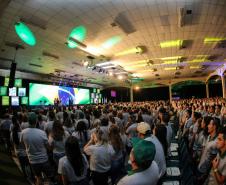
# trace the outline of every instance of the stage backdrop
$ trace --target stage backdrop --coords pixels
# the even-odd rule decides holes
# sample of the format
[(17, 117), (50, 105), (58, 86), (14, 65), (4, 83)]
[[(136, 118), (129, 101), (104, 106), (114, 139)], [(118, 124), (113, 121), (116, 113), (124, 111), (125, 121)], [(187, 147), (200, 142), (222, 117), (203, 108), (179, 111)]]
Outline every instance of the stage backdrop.
[(54, 99), (57, 98), (60, 100), (63, 105), (67, 105), (69, 104), (69, 100), (73, 100), (73, 104), (90, 104), (90, 93), (89, 89), (76, 88), (60, 86), (47, 85), (41, 84), (30, 83), (29, 86), (29, 104), (32, 105), (49, 105), (49, 104), (53, 105), (54, 103)]

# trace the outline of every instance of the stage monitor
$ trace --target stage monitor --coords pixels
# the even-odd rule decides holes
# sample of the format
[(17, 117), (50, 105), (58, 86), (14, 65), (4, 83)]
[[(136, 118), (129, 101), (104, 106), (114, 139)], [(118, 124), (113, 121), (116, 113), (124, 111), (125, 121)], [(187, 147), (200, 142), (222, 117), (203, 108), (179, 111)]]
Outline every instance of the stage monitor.
[(18, 96), (26, 96), (26, 88), (18, 88)]
[(14, 84), (15, 87), (22, 87), (22, 79), (15, 79)]
[(7, 96), (7, 87), (2, 87), (4, 86), (0, 87), (0, 96)]
[(111, 91), (111, 97), (116, 97), (116, 91), (112, 90)]
[(9, 96), (16, 96), (17, 92), (17, 91), (16, 87), (11, 87), (13, 88), (9, 88)]
[(90, 93), (89, 89), (77, 88), (61, 86), (48, 85), (31, 83), (29, 85), (29, 105), (53, 105), (54, 103), (54, 99), (56, 98), (60, 100), (60, 104), (63, 105), (69, 105), (69, 100), (72, 100), (73, 104), (90, 104)]
[(28, 97), (21, 97), (21, 104), (24, 105), (28, 105)]
[(14, 106), (19, 106), (19, 97), (11, 97), (11, 105)]
[(9, 106), (9, 96), (2, 96), (2, 106)]

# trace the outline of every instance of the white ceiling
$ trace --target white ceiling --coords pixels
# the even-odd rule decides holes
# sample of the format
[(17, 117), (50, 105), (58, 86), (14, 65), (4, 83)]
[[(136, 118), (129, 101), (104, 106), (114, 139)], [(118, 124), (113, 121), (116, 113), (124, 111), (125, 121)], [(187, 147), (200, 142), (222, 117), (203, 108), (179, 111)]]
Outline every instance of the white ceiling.
[[(214, 48), (215, 44), (204, 44), (204, 38), (209, 37), (226, 38), (226, 0), (117, 0), (10, 0), (4, 0), (9, 2), (0, 16), (0, 57), (8, 58), (12, 59), (16, 50), (5, 45), (5, 42), (19, 43), (25, 46), (25, 50), (19, 50), (16, 58), (17, 64), (17, 70), (46, 74), (55, 73), (55, 69), (63, 70), (68, 73), (61, 72), (68, 78), (76, 74), (83, 75), (82, 79), (96, 83), (107, 85), (122, 84), (123, 82), (105, 74), (100, 74), (93, 71), (82, 66), (82, 61), (86, 59), (87, 53), (79, 49), (70, 49), (65, 46), (66, 39), (74, 27), (82, 25), (86, 27), (87, 33), (84, 43), (88, 49), (93, 48), (92, 54), (96, 56), (95, 63), (100, 63), (101, 55), (108, 56), (115, 65), (119, 65), (129, 72), (143, 78), (146, 84), (164, 80), (174, 79), (176, 70), (163, 70), (167, 67), (184, 66), (183, 69), (178, 69), (181, 73), (180, 78), (193, 78), (201, 76), (206, 76), (224, 63), (226, 58), (226, 53), (224, 48)], [(46, 26), (45, 30), (33, 25), (27, 24), (33, 32), (37, 40), (37, 44), (33, 47), (24, 44), (15, 33), (14, 23), (21, 18), (30, 19), (37, 19)], [(119, 26), (110, 26), (118, 15), (124, 15), (136, 30), (136, 32), (126, 35)], [(115, 57), (115, 54), (128, 49), (137, 47), (135, 46), (145, 46), (146, 50), (143, 54), (131, 54), (123, 56)], [(181, 49), (177, 47), (163, 48), (160, 47), (160, 42), (175, 40), (185, 40), (185, 48)], [(184, 57), (184, 62), (176, 65), (167, 65), (159, 58), (178, 56)], [(122, 41), (110, 48), (105, 49), (101, 46), (107, 39), (117, 36), (121, 37)], [(207, 67), (203, 70), (192, 69), (188, 66), (201, 66), (203, 63), (191, 63), (192, 60), (200, 58), (198, 55), (206, 55), (204, 63)], [(192, 10), (192, 14), (185, 14), (184, 19), (184, 26), (178, 27), (179, 16), (178, 12), (181, 7), (186, 10)], [(43, 50), (56, 55), (60, 57), (58, 59), (53, 59), (42, 55)], [(0, 61), (0, 68), (10, 68), (10, 62)], [(148, 67), (146, 66), (147, 60), (151, 60), (155, 63)], [(30, 66), (29, 62), (43, 66), (42, 68)], [(207, 60), (208, 56), (218, 56), (212, 61)], [(154, 73), (150, 70), (154, 68), (158, 69)], [(133, 65), (138, 64), (143, 64), (143, 67)], [(73, 62), (80, 63), (81, 65), (74, 65)]]

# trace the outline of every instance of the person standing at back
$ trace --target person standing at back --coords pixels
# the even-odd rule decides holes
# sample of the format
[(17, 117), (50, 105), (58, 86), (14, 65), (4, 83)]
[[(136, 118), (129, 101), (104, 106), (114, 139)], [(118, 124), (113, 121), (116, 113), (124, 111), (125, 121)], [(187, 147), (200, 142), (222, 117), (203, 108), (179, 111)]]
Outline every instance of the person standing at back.
[(29, 121), (30, 127), (23, 130), (21, 134), (21, 142), (23, 142), (25, 146), (29, 161), (33, 170), (36, 179), (36, 183), (37, 185), (41, 184), (41, 176), (42, 172), (49, 178), (53, 181), (54, 181), (53, 170), (52, 172), (51, 167), (48, 161), (47, 149), (48, 145), (48, 140), (47, 136), (45, 132), (39, 129), (35, 128), (37, 121), (37, 115), (33, 112), (31, 112), (29, 116)]

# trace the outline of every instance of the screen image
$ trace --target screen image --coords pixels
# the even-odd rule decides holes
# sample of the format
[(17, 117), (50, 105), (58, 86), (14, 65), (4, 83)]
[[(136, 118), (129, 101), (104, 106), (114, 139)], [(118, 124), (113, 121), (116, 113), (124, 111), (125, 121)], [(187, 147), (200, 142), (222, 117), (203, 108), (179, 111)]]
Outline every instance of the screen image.
[(9, 104), (9, 97), (7, 96), (3, 96), (2, 99), (2, 105), (5, 106), (3, 105), (8, 106)]
[(24, 105), (28, 105), (28, 97), (21, 97), (21, 104)]
[(12, 87), (14, 88), (9, 88), (9, 96), (16, 96), (16, 90), (17, 92), (16, 87)]
[(26, 96), (26, 88), (19, 88), (18, 91), (18, 96)]
[(19, 106), (19, 97), (11, 97), (11, 105), (14, 106)]
[(93, 92), (94, 93), (96, 93), (96, 89), (94, 87)]
[(0, 87), (0, 96), (7, 96), (7, 87)]
[(97, 93), (100, 93), (100, 89), (97, 89)]
[(95, 93), (91, 93), (91, 98), (95, 98)]
[(59, 99), (62, 105), (67, 105), (69, 104), (69, 100), (73, 100), (73, 104), (90, 104), (90, 93), (89, 89), (77, 88), (68, 87), (60, 86), (48, 85), (31, 83), (29, 85), (29, 105), (53, 105), (54, 103), (54, 99)]
[(5, 77), (4, 84), (4, 86), (8, 86), (9, 84), (9, 78), (7, 77)]
[(22, 87), (22, 79), (15, 79), (14, 84), (15, 87)]
[(111, 90), (111, 97), (116, 97), (116, 91)]

